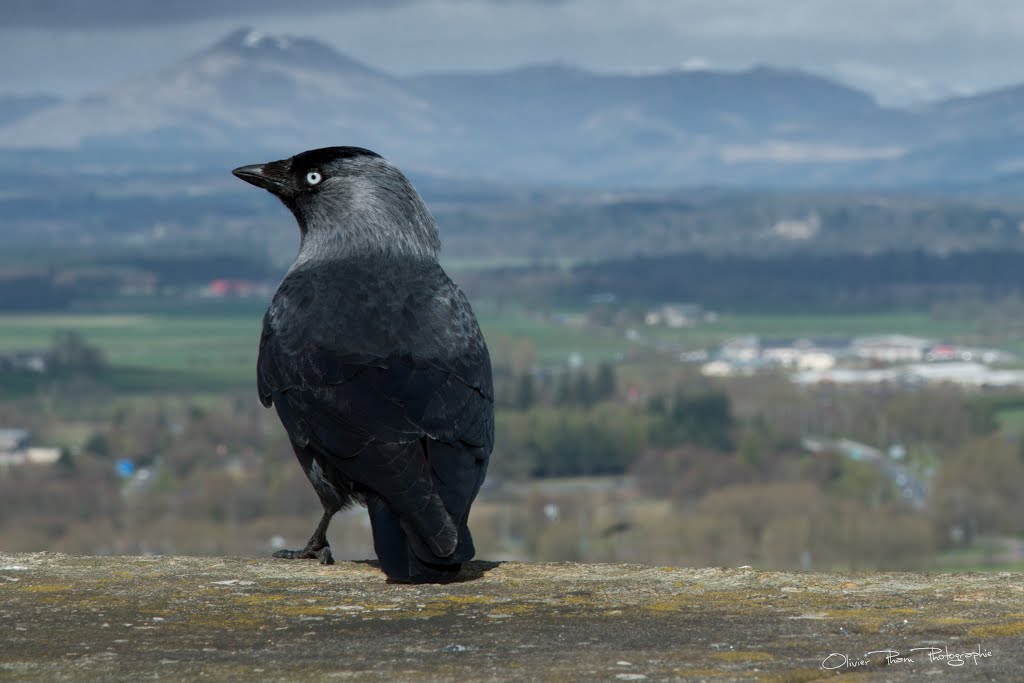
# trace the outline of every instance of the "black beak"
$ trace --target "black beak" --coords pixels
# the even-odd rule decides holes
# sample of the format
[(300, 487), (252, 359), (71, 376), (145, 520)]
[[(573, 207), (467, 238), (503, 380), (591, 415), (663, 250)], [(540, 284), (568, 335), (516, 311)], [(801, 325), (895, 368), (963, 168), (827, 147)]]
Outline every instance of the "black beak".
[(290, 172), (290, 164), (288, 160), (282, 160), (261, 164), (250, 165), (237, 168), (232, 171), (235, 176), (253, 185), (263, 188), (276, 195), (283, 198), (289, 197), (294, 194), (294, 185)]

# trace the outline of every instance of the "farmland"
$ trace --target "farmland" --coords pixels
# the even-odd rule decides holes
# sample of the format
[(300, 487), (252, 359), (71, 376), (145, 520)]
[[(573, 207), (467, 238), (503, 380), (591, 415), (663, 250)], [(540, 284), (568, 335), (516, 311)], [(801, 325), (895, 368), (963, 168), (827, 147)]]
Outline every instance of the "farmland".
[[(251, 387), (264, 303), (252, 301), (183, 306), (181, 310), (158, 313), (104, 313), (13, 315), (0, 315), (0, 352), (48, 347), (55, 333), (64, 330), (79, 332), (85, 341), (101, 350), (110, 365), (103, 380), (117, 392), (155, 392), (193, 388), (206, 391), (231, 390)], [(745, 334), (792, 337), (894, 333), (952, 339), (971, 339), (978, 330), (971, 321), (934, 320), (926, 311), (867, 315), (720, 315), (717, 320), (686, 329), (642, 331), (649, 343), (669, 342), (683, 348), (706, 348), (733, 336)], [(500, 351), (512, 345), (525, 344), (538, 362), (549, 365), (563, 364), (572, 352), (580, 354), (586, 363), (623, 358), (643, 347), (643, 342), (629, 341), (620, 326), (593, 327), (574, 322), (554, 313), (540, 314), (518, 306), (499, 307), (485, 300), (476, 306), (483, 331), (493, 348), (496, 366), (505, 363)], [(0, 391), (11, 388), (6, 381)]]

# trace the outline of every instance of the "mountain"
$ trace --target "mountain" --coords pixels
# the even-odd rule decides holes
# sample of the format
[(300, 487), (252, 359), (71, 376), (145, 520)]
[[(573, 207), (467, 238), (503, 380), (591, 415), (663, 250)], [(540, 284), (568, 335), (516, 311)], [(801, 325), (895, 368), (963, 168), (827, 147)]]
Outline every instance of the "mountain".
[(921, 115), (928, 119), (934, 128), (933, 134), (942, 140), (956, 141), (983, 131), (991, 135), (1024, 135), (1024, 83), (970, 96), (950, 98), (926, 105), (920, 109)]
[(914, 129), (905, 113), (880, 108), (868, 95), (806, 73), (762, 67), (740, 72), (678, 71), (646, 75), (598, 74), (564, 65), (540, 65), (491, 74), (444, 74), (407, 79), (410, 90), (460, 125), (449, 133), (456, 145), (484, 152), (483, 166), (498, 158), (517, 175), (528, 177), (538, 171), (554, 171), (568, 182), (577, 181), (616, 184), (636, 182), (637, 178), (661, 184), (689, 184), (775, 174), (774, 165), (830, 165), (836, 162), (891, 158), (902, 152), (901, 144)]
[(208, 49), (156, 73), (144, 74), (96, 93), (45, 110), (0, 128), (0, 147), (101, 151), (106, 150), (145, 150), (150, 154), (184, 158), (194, 151), (274, 149), (285, 155), (300, 147), (318, 146), (325, 140), (359, 140), (382, 146), (399, 134), (401, 139), (429, 140), (438, 133), (438, 124), (427, 103), (410, 94), (396, 80), (310, 39), (270, 37), (245, 29), (236, 31)]
[(603, 74), (564, 64), (542, 64), (489, 73), (445, 73), (399, 78), (356, 61), (312, 39), (268, 36), (242, 28), (201, 52), (156, 72), (142, 74), (76, 100), (17, 103), (0, 97), (0, 173), (14, 177), (28, 163), (106, 171), (216, 169), (264, 158), (286, 156), (298, 150), (332, 144), (366, 145), (418, 173), (513, 184), (657, 187), (707, 185), (782, 187), (940, 187), (952, 184), (982, 184), (1024, 171), (1024, 86), (904, 110), (881, 107), (866, 93), (806, 72), (763, 66), (741, 71), (681, 70), (647, 74)]

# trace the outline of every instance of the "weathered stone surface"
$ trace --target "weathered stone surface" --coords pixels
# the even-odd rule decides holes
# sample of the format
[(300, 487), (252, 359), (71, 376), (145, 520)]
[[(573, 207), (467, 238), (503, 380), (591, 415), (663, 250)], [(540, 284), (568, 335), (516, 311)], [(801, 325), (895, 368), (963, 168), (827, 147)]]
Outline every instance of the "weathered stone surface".
[[(788, 573), (738, 569), (692, 569), (618, 565), (471, 563), (457, 584), (423, 586), (393, 585), (370, 563), (344, 563), (327, 567), (303, 561), (184, 557), (87, 557), (42, 553), (0, 555), (0, 680), (53, 681), (292, 681), (378, 680), (387, 681), (623, 680), (808, 681), (835, 675), (821, 667), (826, 658), (851, 680), (911, 681), (938, 675), (957, 680), (1024, 680), (1024, 577), (1016, 574), (858, 574)], [(967, 659), (930, 661), (925, 646), (951, 653), (978, 652)], [(886, 661), (885, 655), (864, 652), (892, 649), (915, 661)]]

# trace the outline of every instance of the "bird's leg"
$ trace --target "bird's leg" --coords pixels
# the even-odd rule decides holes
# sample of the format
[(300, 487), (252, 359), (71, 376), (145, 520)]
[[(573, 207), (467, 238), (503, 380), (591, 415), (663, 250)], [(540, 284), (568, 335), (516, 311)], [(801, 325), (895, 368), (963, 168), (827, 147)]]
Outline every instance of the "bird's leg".
[(326, 538), (326, 531), (331, 519), (337, 510), (325, 507), (323, 515), (318, 525), (304, 548), (300, 550), (279, 550), (273, 553), (273, 557), (287, 559), (317, 559), (321, 565), (329, 565), (334, 564), (334, 559), (328, 542)]

